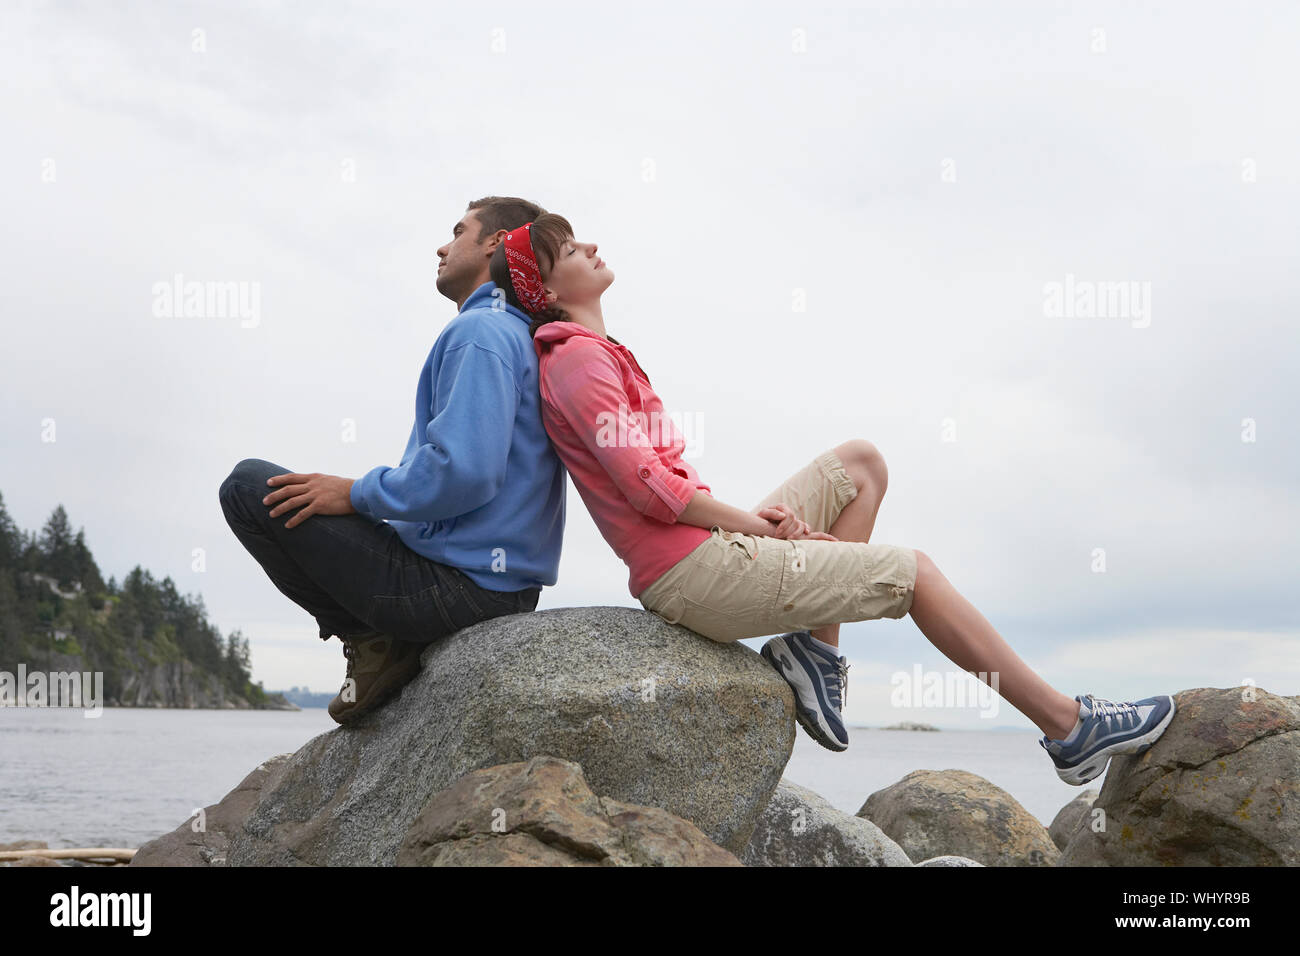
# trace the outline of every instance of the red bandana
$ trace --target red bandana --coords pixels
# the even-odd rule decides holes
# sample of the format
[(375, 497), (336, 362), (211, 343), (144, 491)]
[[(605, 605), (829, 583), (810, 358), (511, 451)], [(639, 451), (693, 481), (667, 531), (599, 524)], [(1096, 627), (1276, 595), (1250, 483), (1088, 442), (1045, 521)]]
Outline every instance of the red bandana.
[(505, 238), (506, 256), (514, 293), (527, 312), (534, 314), (542, 312), (548, 305), (536, 258), (531, 247), (531, 222), (511, 232)]

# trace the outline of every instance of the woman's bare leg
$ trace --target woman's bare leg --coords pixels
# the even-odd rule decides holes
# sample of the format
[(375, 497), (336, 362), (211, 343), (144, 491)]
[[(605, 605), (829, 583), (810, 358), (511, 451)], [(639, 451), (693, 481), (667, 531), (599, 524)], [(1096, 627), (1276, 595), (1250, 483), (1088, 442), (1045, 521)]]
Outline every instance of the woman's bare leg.
[[(1078, 719), (1079, 703), (1050, 686), (1021, 660), (981, 613), (954, 588), (928, 556), (917, 550), (918, 576), (910, 615), (924, 635), (955, 664), (975, 674), (997, 674), (997, 693), (1032, 720), (1049, 737), (1061, 739), (1071, 731)], [(841, 540), (867, 542), (871, 537), (888, 481), (888, 472), (882, 455), (872, 443), (857, 438), (834, 448), (859, 492), (830, 527), (828, 532)], [(839, 623), (812, 630), (812, 637), (838, 648)]]
[(917, 549), (918, 574), (910, 613), (916, 625), (933, 645), (955, 664), (989, 682), (988, 675), (997, 674), (997, 693), (1030, 719), (1050, 738), (1064, 738), (1074, 727), (1079, 715), (1079, 702), (1054, 689), (1025, 664), (978, 610), (959, 594), (928, 556)]
[[(857, 438), (844, 443), (834, 449), (858, 489), (858, 494), (843, 510), (827, 531), (842, 541), (869, 541), (887, 485), (888, 473), (883, 456), (873, 444)], [(838, 647), (840, 624), (832, 624), (809, 631), (813, 637), (832, 647)]]

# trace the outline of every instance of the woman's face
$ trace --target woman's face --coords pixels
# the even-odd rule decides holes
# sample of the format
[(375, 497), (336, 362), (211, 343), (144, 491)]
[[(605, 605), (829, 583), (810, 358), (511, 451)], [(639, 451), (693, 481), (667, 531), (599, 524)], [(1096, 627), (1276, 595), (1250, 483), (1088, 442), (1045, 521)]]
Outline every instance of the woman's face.
[(556, 295), (553, 303), (561, 307), (595, 302), (614, 280), (614, 274), (597, 254), (597, 244), (579, 242), (571, 237), (564, 241), (550, 270), (543, 280), (545, 287)]

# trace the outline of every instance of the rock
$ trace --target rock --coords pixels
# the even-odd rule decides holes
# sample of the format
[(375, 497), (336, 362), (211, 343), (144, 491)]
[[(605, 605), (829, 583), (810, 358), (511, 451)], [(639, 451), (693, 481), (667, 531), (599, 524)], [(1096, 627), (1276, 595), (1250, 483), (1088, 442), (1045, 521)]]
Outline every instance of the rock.
[(746, 866), (910, 866), (911, 862), (903, 850), (870, 821), (836, 809), (821, 796), (782, 777), (768, 805), (760, 815), (749, 842), (740, 857)]
[(539, 755), (531, 760), (488, 768), (468, 774), (430, 799), (401, 840), (396, 859), (398, 866), (741, 866), (735, 856), (714, 844), (697, 827), (661, 809), (636, 806), (591, 793), (578, 763)]
[[(113, 666), (116, 679), (104, 677), (104, 698), (98, 702), (104, 707), (169, 708), (244, 710), (254, 709), (254, 705), (245, 697), (228, 689), (216, 675), (186, 659), (157, 660), (150, 642), (138, 641), (113, 654)], [(103, 670), (104, 660), (95, 654), (46, 651), (41, 656), (44, 671), (52, 673), (92, 673)], [(268, 692), (259, 709), (296, 710), (300, 709), (280, 695)], [(50, 635), (77, 638), (77, 632), (54, 630)], [(98, 642), (82, 633), (82, 640), (89, 646)], [(20, 690), (20, 699), (26, 694)]]
[(1095, 806), (1104, 811), (1105, 830), (1098, 832), (1081, 822), (1060, 861), (1063, 866), (1300, 866), (1300, 697), (1281, 697), (1258, 688), (1191, 688), (1175, 695), (1176, 715), (1160, 739), (1142, 755), (1113, 757)]
[(916, 866), (935, 867), (982, 867), (985, 865), (965, 857), (950, 855), (944, 855), (931, 858), (916, 864)]
[(988, 866), (1054, 866), (1060, 854), (1042, 824), (1005, 791), (981, 777), (967, 771), (951, 769), (942, 771), (916, 770), (897, 783), (872, 794), (857, 814), (874, 822), (913, 859), (925, 860), (940, 855), (962, 855)]
[(1096, 789), (1088, 789), (1080, 794), (1057, 813), (1049, 827), (1049, 834), (1057, 848), (1064, 851), (1070, 839), (1078, 828), (1082, 820), (1086, 819), (1090, 822), (1092, 818), (1090, 811), (1100, 791)]
[[(22, 866), (60, 866), (57, 861), (41, 857), (27, 857), (12, 861), (0, 861), (0, 867), (11, 866), (15, 867)], [(24, 840), (10, 843), (0, 843), (0, 852), (39, 849), (49, 849), (47, 843), (41, 841)]]
[[(252, 704), (242, 696), (232, 694), (215, 675), (197, 667), (189, 660), (154, 661), (136, 649), (130, 648), (125, 652), (119, 695), (105, 702), (110, 706), (171, 708), (233, 709), (252, 710)], [(270, 709), (297, 709), (284, 707), (287, 701), (272, 701)]]
[[(319, 735), (290, 757), (263, 788), (242, 826), (231, 827), (227, 861), (232, 865), (392, 865), (400, 842), (430, 797), (472, 771), (547, 755), (579, 763), (592, 790), (620, 802), (663, 809), (696, 825), (714, 842), (735, 854), (744, 849), (759, 814), (768, 804), (794, 745), (794, 697), (788, 685), (759, 655), (741, 643), (718, 644), (639, 609), (599, 607), (524, 613), (488, 620), (434, 643), (422, 654), (422, 671), (395, 699), (350, 726)], [(207, 851), (220, 858), (219, 841)]]
[(292, 755), (284, 754), (269, 759), (249, 773), (239, 785), (216, 804), (204, 808), (201, 830), (195, 830), (197, 817), (192, 817), (172, 832), (142, 845), (134, 855), (129, 866), (204, 866), (225, 864), (229, 846), (230, 834), (241, 827), (252, 811), (266, 786), (277, 779)]

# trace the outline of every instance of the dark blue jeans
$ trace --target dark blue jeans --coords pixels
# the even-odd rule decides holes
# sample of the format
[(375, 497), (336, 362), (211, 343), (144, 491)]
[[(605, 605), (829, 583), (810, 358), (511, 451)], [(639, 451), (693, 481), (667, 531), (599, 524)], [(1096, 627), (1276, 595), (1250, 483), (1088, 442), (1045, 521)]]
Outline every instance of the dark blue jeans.
[(294, 471), (258, 458), (240, 461), (219, 488), (220, 501), (227, 523), (281, 592), (316, 618), (322, 640), (378, 631), (404, 641), (427, 643), (488, 618), (535, 610), (541, 588), (506, 593), (482, 588), (457, 568), (432, 561), (408, 548), (391, 525), (355, 513), (348, 515), (313, 515), (290, 530), (284, 526), (297, 509), (270, 518), (271, 507), (261, 500), (274, 489), (266, 483), (269, 477)]

